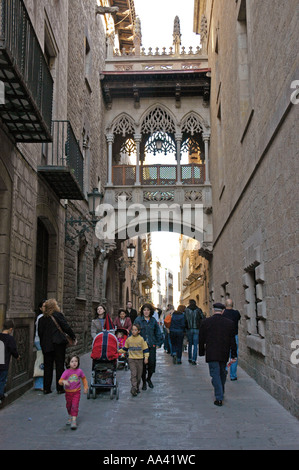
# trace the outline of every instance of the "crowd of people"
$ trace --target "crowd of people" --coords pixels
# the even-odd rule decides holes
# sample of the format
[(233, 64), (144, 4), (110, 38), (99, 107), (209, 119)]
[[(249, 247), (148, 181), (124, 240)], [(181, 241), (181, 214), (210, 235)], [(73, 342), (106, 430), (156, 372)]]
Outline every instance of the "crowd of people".
[[(237, 380), (238, 332), (238, 323), (241, 317), (239, 312), (233, 308), (233, 301), (227, 298), (226, 305), (219, 303), (213, 304), (213, 316), (206, 318), (194, 300), (190, 300), (188, 306), (180, 305), (175, 309), (173, 305), (169, 305), (165, 313), (159, 309), (155, 309), (151, 303), (145, 303), (138, 312), (132, 307), (132, 302), (128, 302), (126, 308), (120, 308), (113, 322), (104, 304), (100, 304), (96, 309), (95, 316), (92, 320), (90, 332), (93, 340), (103, 331), (113, 332), (117, 337), (120, 352), (127, 355), (131, 373), (131, 395), (136, 396), (140, 391), (141, 380), (143, 390), (154, 387), (152, 377), (156, 370), (156, 352), (163, 344), (165, 352), (172, 356), (173, 364), (182, 364), (182, 351), (187, 350), (188, 360), (191, 365), (196, 365), (198, 355), (206, 357), (215, 395), (214, 405), (222, 406), (226, 378), (229, 370), (231, 380)], [(80, 359), (75, 355), (70, 355), (67, 360), (67, 370), (64, 369), (67, 344), (77, 345), (76, 336), (60, 309), (55, 298), (41, 301), (36, 321), (35, 345), (38, 352), (36, 362), (43, 372), (35, 372), (35, 388), (46, 394), (51, 393), (54, 365), (56, 370), (56, 393), (66, 393), (66, 405), (69, 417), (67, 423), (75, 430), (77, 426), (76, 421), (80, 397), (80, 384), (82, 379), (85, 394), (88, 389), (86, 376), (79, 367)], [(4, 398), (4, 390), (11, 356), (19, 358), (15, 341), (12, 335), (14, 324), (10, 320), (4, 324), (0, 338), (5, 348), (5, 363), (0, 365), (0, 401)]]

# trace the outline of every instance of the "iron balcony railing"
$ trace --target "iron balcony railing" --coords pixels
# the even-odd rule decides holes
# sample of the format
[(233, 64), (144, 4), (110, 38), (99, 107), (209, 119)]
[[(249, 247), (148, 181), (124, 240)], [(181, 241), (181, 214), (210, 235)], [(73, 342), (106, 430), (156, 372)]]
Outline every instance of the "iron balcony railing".
[(23, 0), (0, 0), (0, 79), (5, 85), (5, 103), (0, 106), (0, 116), (17, 141), (32, 142), (51, 141), (51, 127), (53, 92), (53, 80), (41, 47), (25, 6)]
[[(154, 165), (146, 165), (140, 167), (140, 181), (142, 185), (175, 185), (178, 180), (178, 167), (175, 165), (163, 165), (158, 164)], [(117, 186), (134, 185), (136, 180), (136, 165), (114, 165), (112, 175), (113, 184)], [(200, 164), (189, 164), (185, 165), (181, 165), (181, 180), (182, 184), (204, 184), (205, 180), (205, 166)]]
[(84, 192), (84, 158), (70, 122), (66, 120), (54, 120), (52, 123), (52, 135), (53, 139), (51, 143), (44, 144), (42, 151), (42, 165), (38, 167), (38, 171), (46, 179), (53, 189), (61, 199), (85, 199)]

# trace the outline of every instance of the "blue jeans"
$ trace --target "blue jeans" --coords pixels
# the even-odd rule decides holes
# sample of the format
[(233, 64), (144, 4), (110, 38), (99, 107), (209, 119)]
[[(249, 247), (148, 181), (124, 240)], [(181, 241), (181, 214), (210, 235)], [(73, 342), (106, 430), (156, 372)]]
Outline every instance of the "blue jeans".
[[(232, 363), (230, 367), (230, 379), (236, 379), (237, 377), (237, 366), (238, 360), (235, 361), (237, 362)], [(236, 335), (235, 338), (237, 346), (237, 355), (239, 351), (239, 346), (238, 335)]]
[(4, 397), (4, 393), (6, 382), (7, 382), (8, 370), (4, 370), (0, 371), (0, 399)]
[[(198, 354), (199, 333), (199, 329), (189, 329), (187, 330), (188, 348), (188, 360), (196, 362)], [(192, 349), (192, 345), (193, 347), (193, 352)]]
[(183, 331), (176, 330), (174, 331), (170, 331), (170, 336), (172, 347), (172, 354), (177, 356), (177, 359), (180, 361), (182, 357), (182, 349), (183, 345), (184, 333)]
[(169, 333), (167, 331), (165, 327), (164, 332), (164, 349), (172, 355), (172, 347)]
[(227, 374), (226, 367), (226, 362), (211, 361), (213, 362), (208, 362), (210, 375), (212, 379), (212, 384), (214, 388), (215, 398), (217, 400), (223, 400), (224, 390), (226, 379)]

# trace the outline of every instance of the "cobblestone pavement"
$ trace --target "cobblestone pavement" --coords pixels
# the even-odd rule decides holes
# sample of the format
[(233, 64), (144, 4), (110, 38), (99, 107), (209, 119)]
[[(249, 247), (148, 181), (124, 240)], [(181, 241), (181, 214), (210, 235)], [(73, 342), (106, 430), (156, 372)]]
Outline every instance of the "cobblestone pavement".
[[(136, 397), (130, 395), (130, 371), (122, 370), (116, 371), (119, 385), (119, 399), (111, 400), (109, 392), (103, 392), (94, 399), (82, 394), (80, 404), (77, 430), (73, 431), (65, 425), (67, 416), (64, 395), (57, 395), (55, 391), (49, 395), (45, 395), (41, 392), (31, 390), (13, 403), (0, 410), (0, 450), (7, 450), (140, 450), (194, 450), (299, 450), (299, 422), (259, 386), (242, 370), (238, 367), (238, 380), (234, 382), (227, 381), (224, 403), (222, 407), (215, 407), (212, 387), (205, 358), (200, 358), (196, 366), (189, 364), (184, 352), (182, 365), (174, 365), (170, 356), (161, 349), (157, 354), (157, 370), (153, 377), (154, 388), (143, 391)], [(81, 366), (89, 380), (91, 373), (90, 353), (81, 357)]]

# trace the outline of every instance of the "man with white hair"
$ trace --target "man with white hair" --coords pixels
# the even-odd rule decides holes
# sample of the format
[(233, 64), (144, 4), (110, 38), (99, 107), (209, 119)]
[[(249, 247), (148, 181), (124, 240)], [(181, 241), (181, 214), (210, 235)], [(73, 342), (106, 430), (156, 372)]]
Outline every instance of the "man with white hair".
[(206, 362), (208, 363), (210, 375), (212, 379), (212, 384), (214, 388), (215, 396), (214, 404), (217, 406), (222, 406), (223, 398), (227, 372), (226, 367), (231, 351), (231, 362), (235, 362), (237, 355), (237, 347), (234, 334), (235, 330), (233, 322), (222, 315), (226, 307), (220, 303), (215, 303), (213, 306), (213, 315), (202, 322), (199, 332), (199, 356), (206, 356)]
[[(237, 356), (238, 354), (239, 345), (238, 334), (238, 322), (240, 321), (241, 317), (240, 313), (239, 311), (234, 309), (233, 307), (233, 303), (232, 299), (227, 299), (225, 303), (225, 310), (223, 314), (223, 316), (233, 321), (233, 322), (235, 326), (235, 338), (237, 346)], [(235, 362), (231, 364), (230, 371), (230, 380), (232, 381), (236, 381), (237, 379), (237, 368), (238, 360), (235, 361)]]

